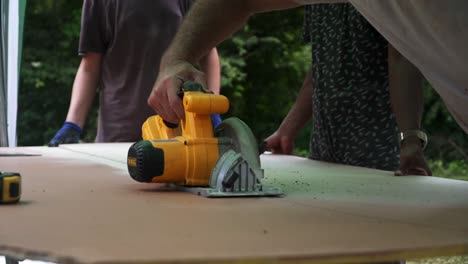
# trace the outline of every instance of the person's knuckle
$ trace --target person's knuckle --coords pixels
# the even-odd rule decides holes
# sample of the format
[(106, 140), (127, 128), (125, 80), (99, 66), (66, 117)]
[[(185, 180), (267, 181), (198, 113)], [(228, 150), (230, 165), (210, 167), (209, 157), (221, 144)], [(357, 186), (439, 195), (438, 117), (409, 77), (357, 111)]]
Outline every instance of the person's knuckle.
[(153, 94), (155, 94), (153, 95), (157, 98), (161, 98), (164, 93), (165, 92), (161, 89), (156, 89)]
[(147, 104), (151, 106), (151, 107), (155, 107), (155, 105), (154, 101), (153, 96), (150, 96), (147, 101)]

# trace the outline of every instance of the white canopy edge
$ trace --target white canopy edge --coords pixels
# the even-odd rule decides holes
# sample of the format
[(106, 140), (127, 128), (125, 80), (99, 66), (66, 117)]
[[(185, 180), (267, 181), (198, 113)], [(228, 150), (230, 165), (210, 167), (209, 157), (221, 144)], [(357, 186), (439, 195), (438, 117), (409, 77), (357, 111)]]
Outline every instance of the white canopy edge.
[(19, 31), (20, 23), (19, 19), (20, 15), (19, 10), (19, 1), (10, 1), (8, 8), (8, 48), (7, 57), (8, 55), (7, 72), (7, 88), (8, 92), (7, 99), (8, 104), (7, 111), (7, 120), (8, 142), (10, 147), (15, 147), (17, 144), (17, 137), (16, 133), (17, 123), (18, 98), (19, 66)]

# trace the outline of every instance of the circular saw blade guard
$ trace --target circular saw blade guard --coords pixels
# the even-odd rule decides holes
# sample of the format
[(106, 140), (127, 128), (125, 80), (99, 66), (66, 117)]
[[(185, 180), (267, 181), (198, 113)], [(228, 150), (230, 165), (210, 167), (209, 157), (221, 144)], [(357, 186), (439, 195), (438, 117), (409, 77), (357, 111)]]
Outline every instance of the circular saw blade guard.
[(212, 171), (210, 181), (210, 188), (190, 188), (197, 194), (208, 197), (256, 196), (279, 196), (284, 193), (280, 189), (276, 188), (265, 187), (262, 183), (264, 172), (260, 164), (260, 160), (257, 143), (250, 128), (240, 119), (233, 117), (225, 120), (216, 128), (215, 135), (219, 141), (219, 145), (220, 157)]

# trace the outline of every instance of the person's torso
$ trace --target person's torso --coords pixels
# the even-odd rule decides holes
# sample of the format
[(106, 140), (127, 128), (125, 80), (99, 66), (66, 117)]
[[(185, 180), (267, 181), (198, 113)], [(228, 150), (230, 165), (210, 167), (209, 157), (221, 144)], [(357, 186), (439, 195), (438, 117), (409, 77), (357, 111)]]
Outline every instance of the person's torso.
[(156, 79), (161, 58), (177, 31), (189, 6), (190, 0), (108, 0), (106, 4), (106, 32), (103, 32), (108, 40), (107, 49), (103, 57), (102, 68), (99, 125), (97, 141), (134, 141), (141, 139), (141, 127), (146, 118), (155, 114), (153, 110), (146, 103)]

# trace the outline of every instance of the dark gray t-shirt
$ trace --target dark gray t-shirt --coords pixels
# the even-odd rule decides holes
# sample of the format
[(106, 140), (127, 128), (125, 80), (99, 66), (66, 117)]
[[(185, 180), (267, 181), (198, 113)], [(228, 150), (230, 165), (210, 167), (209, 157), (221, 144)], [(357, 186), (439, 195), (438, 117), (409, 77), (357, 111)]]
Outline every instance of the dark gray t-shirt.
[(100, 78), (100, 101), (98, 127), (96, 142), (133, 142), (141, 139), (141, 126), (147, 118), (155, 113), (147, 104), (147, 99), (157, 77), (161, 56), (169, 45), (191, 4), (192, 0), (84, 0), (82, 18), (82, 25), (79, 46), (79, 54), (83, 55), (89, 52), (103, 53), (101, 80)]

